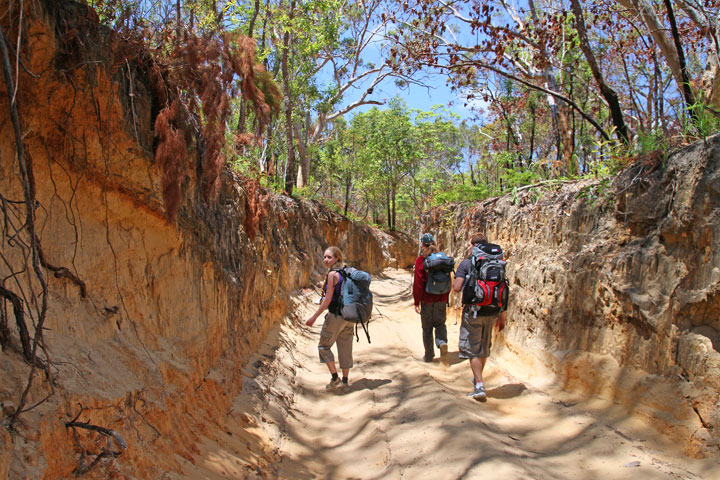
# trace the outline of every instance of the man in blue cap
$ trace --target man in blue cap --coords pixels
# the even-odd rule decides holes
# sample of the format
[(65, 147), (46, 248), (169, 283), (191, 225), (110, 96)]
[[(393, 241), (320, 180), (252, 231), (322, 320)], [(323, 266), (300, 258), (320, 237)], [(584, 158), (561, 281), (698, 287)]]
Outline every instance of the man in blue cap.
[(437, 250), (433, 235), (429, 233), (424, 233), (421, 238), (420, 254), (417, 258), (415, 264), (413, 286), (413, 298), (416, 312), (420, 314), (423, 334), (424, 354), (424, 362), (432, 362), (435, 355), (435, 345), (440, 351), (441, 357), (445, 357), (448, 350), (446, 320), (446, 306), (448, 302), (448, 293), (439, 295), (426, 292), (426, 286), (428, 275), (424, 267), (424, 259)]

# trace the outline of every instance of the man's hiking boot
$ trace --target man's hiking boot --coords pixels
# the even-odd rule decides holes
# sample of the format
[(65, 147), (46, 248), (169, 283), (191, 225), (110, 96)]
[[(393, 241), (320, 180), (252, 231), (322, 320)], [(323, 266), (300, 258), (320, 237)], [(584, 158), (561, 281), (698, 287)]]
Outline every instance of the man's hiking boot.
[(480, 386), (482, 387), (475, 387), (473, 391), (467, 396), (478, 401), (483, 402), (487, 401), (487, 397), (484, 386)]
[(350, 392), (350, 389), (349, 382), (342, 382), (342, 390), (345, 394), (346, 393)]
[(329, 391), (341, 386), (342, 382), (339, 376), (338, 378), (331, 379), (331, 380), (326, 386), (326, 390)]
[(424, 362), (429, 363), (431, 363), (433, 361), (433, 357), (423, 357)]
[(441, 358), (446, 358), (447, 356), (448, 351), (448, 347), (447, 343), (443, 343), (445, 344), (440, 345), (439, 350), (440, 348), (440, 354)]

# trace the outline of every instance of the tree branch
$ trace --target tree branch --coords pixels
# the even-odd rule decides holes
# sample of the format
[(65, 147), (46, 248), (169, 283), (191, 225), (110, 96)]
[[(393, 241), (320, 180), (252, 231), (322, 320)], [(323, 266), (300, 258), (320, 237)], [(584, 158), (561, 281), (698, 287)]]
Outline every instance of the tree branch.
[(115, 439), (118, 444), (125, 451), (128, 447), (127, 443), (124, 440), (118, 433), (111, 429), (83, 422), (72, 421), (65, 424), (66, 428), (81, 428), (93, 431), (96, 431), (104, 435), (109, 436)]
[(471, 61), (467, 62), (457, 62), (451, 66), (434, 63), (424, 62), (425, 65), (441, 70), (450, 70), (462, 67), (471, 67), (487, 69), (496, 73), (504, 77), (518, 82), (529, 88), (545, 93), (565, 102), (569, 105), (576, 111), (586, 120), (595, 127), (605, 140), (611, 140), (606, 131), (578, 105), (571, 99), (557, 92), (532, 83), (521, 78), (515, 75), (483, 62)]

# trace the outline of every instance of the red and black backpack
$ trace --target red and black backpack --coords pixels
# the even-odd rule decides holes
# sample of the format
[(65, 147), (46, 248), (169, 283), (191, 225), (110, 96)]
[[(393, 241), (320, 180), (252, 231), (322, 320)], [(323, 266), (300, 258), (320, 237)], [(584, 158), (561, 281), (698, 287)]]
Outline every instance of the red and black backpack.
[(489, 314), (497, 313), (508, 308), (509, 288), (505, 273), (507, 262), (503, 259), (504, 253), (501, 247), (495, 244), (487, 243), (481, 243), (474, 246), (470, 257), (471, 265), (470, 274), (463, 291), (462, 303), (472, 305)]

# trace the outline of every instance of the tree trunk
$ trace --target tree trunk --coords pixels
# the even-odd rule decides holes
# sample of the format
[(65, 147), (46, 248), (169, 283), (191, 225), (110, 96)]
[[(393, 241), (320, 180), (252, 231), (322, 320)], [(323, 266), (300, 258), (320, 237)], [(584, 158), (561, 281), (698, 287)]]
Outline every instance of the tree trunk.
[(253, 13), (248, 27), (248, 31), (247, 36), (251, 38), (253, 38), (254, 34), (254, 26), (259, 13), (260, 5), (260, 0), (255, 0)]
[(717, 110), (720, 110), (720, 70), (716, 64), (712, 69), (712, 82), (708, 90), (709, 90), (706, 99), (707, 104), (711, 107)]
[(674, 79), (684, 98), (683, 84), (686, 83), (683, 77), (682, 69), (677, 50), (674, 46), (672, 41), (666, 34), (666, 28), (658, 17), (651, 3), (646, 0), (619, 0), (620, 4), (634, 13), (644, 21), (648, 31), (655, 41), (664, 57), (672, 73)]
[(578, 173), (578, 167), (577, 158), (574, 154), (574, 145), (573, 134), (568, 117), (568, 109), (558, 106), (558, 123), (560, 130), (560, 135), (562, 142), (562, 155), (564, 174), (574, 175)]
[(669, 133), (664, 110), (665, 101), (664, 98), (664, 93), (662, 72), (660, 68), (660, 63), (657, 55), (654, 51), (653, 55), (654, 65), (656, 100), (656, 109), (655, 109), (658, 120), (665, 137), (669, 137)]
[(531, 131), (529, 148), (528, 163), (530, 165), (532, 165), (534, 156), (534, 147), (536, 132), (536, 118), (535, 114), (536, 110), (536, 106), (534, 102), (530, 103), (531, 125)]
[(308, 133), (310, 126), (310, 113), (306, 111), (304, 133), (300, 131), (299, 125), (295, 124), (295, 132), (300, 160), (299, 165), (297, 183), (297, 188), (302, 188), (308, 185), (309, 180), (310, 158), (307, 151), (308, 137)]
[(272, 149), (273, 133), (273, 128), (268, 128), (267, 138), (264, 140), (265, 144), (262, 154), (258, 160), (258, 165), (260, 173), (267, 173), (268, 175), (272, 175), (272, 163), (273, 153)]
[[(557, 162), (560, 167), (561, 173), (572, 170), (573, 147), (572, 136), (569, 131), (569, 123), (567, 118), (567, 114), (564, 110), (566, 102), (548, 93), (546, 98), (552, 112), (553, 124), (556, 134)], [(545, 81), (547, 90), (560, 94), (562, 92), (555, 76), (549, 54), (544, 46), (540, 46), (539, 50), (545, 60), (545, 66), (542, 70), (542, 76)], [(540, 19), (535, 4), (533, 0), (529, 0), (528, 4), (530, 12), (535, 22), (540, 23)]]
[[(269, 16), (267, 13), (269, 9), (270, 4), (270, 0), (266, 0), (265, 9), (266, 15), (264, 15), (263, 21), (262, 34), (258, 51), (264, 51), (266, 43), (266, 36), (268, 29), (267, 25)], [(268, 58), (265, 58), (264, 65), (267, 69), (268, 63)]]
[(178, 0), (176, 2), (176, 29), (177, 41), (180, 42), (181, 40), (181, 2), (182, 1)]
[(390, 186), (386, 184), (386, 208), (387, 222), (387, 226), (389, 230), (392, 230), (391, 223), (391, 214), (390, 193)]
[[(285, 191), (288, 195), (292, 196), (295, 180), (296, 167), (293, 136), (292, 109), (291, 82), (288, 64), (288, 60), (291, 44), (290, 34), (287, 30), (283, 36), (283, 51), (281, 61), (281, 68), (283, 83), (285, 110), (287, 157), (287, 162), (285, 176)], [(295, 2), (295, 0), (290, 1), (290, 18), (292, 21)]]
[(344, 207), (343, 211), (345, 216), (349, 215), (348, 214), (350, 199), (351, 183), (352, 175), (350, 169), (346, 173), (345, 182), (344, 203)]
[(714, 109), (720, 109), (720, 71), (720, 38), (718, 38), (718, 33), (720, 21), (720, 14), (713, 18), (708, 15), (704, 12), (698, 11), (691, 3), (686, 0), (680, 0), (679, 5), (699, 28), (704, 34), (709, 42), (710, 48), (707, 54), (707, 62), (702, 77), (701, 84), (703, 89), (704, 99), (707, 105)]
[[(681, 84), (683, 96), (687, 107), (694, 107), (696, 104), (695, 97), (691, 86), (683, 49), (680, 40), (673, 7), (670, 0), (664, 0), (671, 28), (672, 37), (678, 57), (681, 73), (683, 83)], [(688, 108), (690, 115), (694, 122), (698, 122), (698, 115), (696, 109), (692, 108)]]
[(607, 102), (609, 107), (618, 138), (626, 145), (629, 141), (628, 134), (622, 111), (617, 94), (605, 81), (592, 50), (587, 36), (587, 32), (582, 9), (579, 0), (571, 0), (571, 5), (575, 18), (575, 22), (581, 49), (589, 65), (595, 81), (597, 82), (603, 96)]
[(392, 231), (396, 230), (396, 188), (393, 184), (391, 195), (392, 209), (392, 218), (390, 230)]

